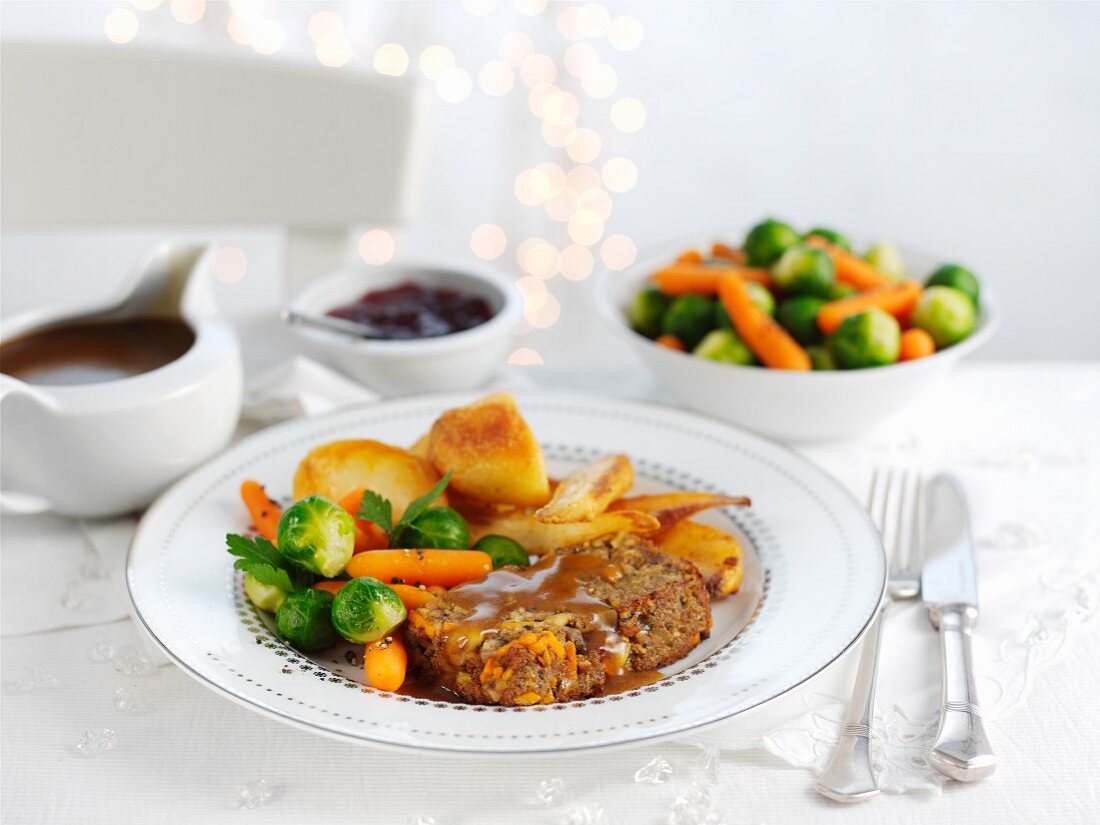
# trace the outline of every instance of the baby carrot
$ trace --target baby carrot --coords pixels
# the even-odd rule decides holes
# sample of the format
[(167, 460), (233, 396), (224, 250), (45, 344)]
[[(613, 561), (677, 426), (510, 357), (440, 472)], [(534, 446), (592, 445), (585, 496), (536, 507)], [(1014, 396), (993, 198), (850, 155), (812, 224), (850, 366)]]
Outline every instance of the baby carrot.
[(250, 479), (241, 483), (240, 492), (243, 501), (249, 513), (257, 533), (264, 538), (272, 542), (276, 542), (278, 524), (282, 514), (281, 509), (278, 504), (268, 497), (262, 485)]
[(737, 276), (725, 276), (720, 282), (718, 289), (719, 297), (738, 333), (755, 355), (768, 367), (791, 370), (808, 371), (812, 365), (808, 354), (772, 317), (760, 309), (752, 299), (743, 282)]
[(899, 361), (910, 361), (929, 356), (935, 353), (935, 345), (934, 340), (930, 334), (921, 328), (913, 328), (902, 332)]
[(677, 263), (688, 263), (697, 264), (702, 263), (703, 257), (701, 253), (694, 249), (689, 249), (681, 254), (677, 259)]
[(686, 347), (680, 339), (674, 335), (670, 334), (663, 334), (654, 340), (659, 345), (681, 352), (686, 351)]
[(731, 247), (721, 242), (715, 242), (712, 247), (711, 254), (713, 258), (728, 260), (735, 264), (743, 266), (746, 262), (746, 257), (743, 250)]
[[(355, 517), (355, 544), (354, 553), (385, 548), (389, 547), (389, 537), (383, 529), (372, 522)], [(360, 487), (351, 491), (339, 502), (340, 506), (354, 517), (358, 511), (359, 505), (366, 488)]]
[(724, 276), (735, 274), (747, 281), (755, 281), (769, 287), (772, 282), (769, 270), (732, 265), (720, 267), (686, 263), (677, 263), (653, 273), (654, 280), (661, 291), (669, 295), (679, 295), (691, 293), (716, 294), (718, 290), (718, 281)]
[(387, 584), (435, 585), (449, 587), (482, 578), (492, 570), (491, 556), (483, 552), (471, 550), (429, 549), (393, 549), (389, 550), (378, 550), (354, 555), (346, 567), (346, 572), (353, 577), (368, 576), (376, 578)]
[(906, 322), (921, 294), (921, 286), (914, 281), (904, 281), (899, 283), (892, 283), (888, 286), (857, 293), (828, 303), (822, 306), (817, 317), (818, 327), (826, 334), (832, 334), (846, 318), (871, 308), (878, 308), (892, 315), (902, 323)]
[(408, 611), (422, 606), (433, 600), (438, 594), (427, 588), (423, 589), (410, 585), (395, 583), (388, 585), (398, 594)]
[(407, 666), (407, 652), (399, 631), (396, 627), (393, 632), (379, 640), (366, 645), (364, 653), (364, 667), (367, 683), (376, 689), (388, 691), (397, 691), (401, 686), (405, 678)]
[(347, 583), (347, 581), (339, 580), (321, 580), (313, 584), (312, 588), (329, 592), (335, 596)]
[(832, 244), (819, 236), (812, 236), (805, 241), (805, 245), (824, 250), (833, 261), (837, 281), (863, 291), (891, 285), (895, 282), (863, 259)]

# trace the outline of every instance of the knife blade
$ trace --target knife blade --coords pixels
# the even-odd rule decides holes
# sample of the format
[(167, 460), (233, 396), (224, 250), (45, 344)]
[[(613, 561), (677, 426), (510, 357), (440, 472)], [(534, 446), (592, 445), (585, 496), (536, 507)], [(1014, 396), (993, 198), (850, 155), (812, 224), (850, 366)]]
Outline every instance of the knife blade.
[(966, 499), (959, 481), (949, 474), (939, 474), (928, 483), (925, 493), (924, 547), (926, 560), (921, 575), (922, 598), (929, 610), (930, 619), (940, 634), (943, 671), (940, 722), (930, 761), (941, 773), (961, 781), (972, 781), (988, 777), (996, 768), (996, 760), (982, 722), (974, 675), (970, 638), (978, 617), (976, 572)]

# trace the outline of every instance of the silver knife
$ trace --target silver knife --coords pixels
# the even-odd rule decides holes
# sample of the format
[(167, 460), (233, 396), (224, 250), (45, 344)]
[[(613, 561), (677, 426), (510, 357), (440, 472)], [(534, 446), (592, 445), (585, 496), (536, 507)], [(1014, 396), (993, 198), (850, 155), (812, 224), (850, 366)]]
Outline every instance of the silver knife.
[(959, 781), (976, 781), (994, 773), (997, 761), (984, 730), (975, 684), (971, 647), (971, 634), (978, 618), (977, 582), (966, 500), (960, 484), (953, 475), (939, 474), (927, 484), (924, 539), (925, 561), (921, 577), (921, 596), (929, 611), (931, 622), (939, 631), (943, 661), (942, 704), (939, 728), (931, 753), (931, 763), (942, 773)]

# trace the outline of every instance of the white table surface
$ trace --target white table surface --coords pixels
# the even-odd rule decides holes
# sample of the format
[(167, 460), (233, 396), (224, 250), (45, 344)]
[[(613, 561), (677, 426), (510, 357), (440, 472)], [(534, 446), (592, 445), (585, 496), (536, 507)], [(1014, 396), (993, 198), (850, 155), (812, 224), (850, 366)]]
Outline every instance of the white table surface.
[[(701, 748), (688, 742), (658, 743), (631, 750), (575, 756), (492, 759), (386, 752), (334, 742), (272, 721), (214, 695), (168, 664), (133, 680), (88, 655), (95, 641), (110, 637), (117, 646), (137, 642), (133, 625), (123, 622), (3, 637), (1, 666), (5, 683), (37, 664), (58, 679), (60, 686), (2, 695), (0, 754), (4, 823), (288, 822), (415, 822), (419, 815), (438, 823), (569, 823), (569, 803), (551, 809), (537, 804), (533, 795), (541, 779), (564, 779), (569, 801), (604, 809), (603, 823), (668, 823), (671, 804), (691, 779), (703, 780)], [(1100, 729), (1100, 622), (1086, 621), (1077, 626), (1050, 665), (1027, 675), (1026, 700), (988, 726), (1002, 763), (993, 778), (973, 786), (948, 784), (941, 795), (887, 795), (851, 808), (828, 803), (811, 791), (813, 775), (761, 749), (722, 752), (719, 782), (709, 788), (724, 823), (909, 823), (913, 822), (1084, 823), (1100, 821), (1100, 758), (1095, 740)], [(912, 452), (913, 421), (926, 414), (946, 421), (946, 410), (992, 410), (989, 443), (982, 443), (982, 421), (969, 421), (972, 455), (998, 455), (1019, 463), (1018, 483), (1043, 500), (1044, 464), (1071, 455), (1088, 491), (1097, 491), (1096, 467), (1090, 463), (1100, 447), (1095, 409), (1100, 402), (1100, 370), (1094, 365), (995, 365), (965, 366), (903, 416), (857, 442), (807, 450), (807, 455), (839, 473), (855, 452), (890, 459)], [(643, 376), (625, 371), (619, 375), (574, 373), (568, 385), (580, 389), (615, 386), (618, 395), (646, 396), (654, 390)], [(98, 758), (83, 757), (73, 747), (85, 729), (110, 728), (117, 732), (117, 748)], [(636, 785), (633, 772), (659, 754), (673, 764), (672, 780), (662, 785)], [(260, 809), (236, 811), (239, 785), (263, 778), (273, 795)], [(120, 714), (112, 706), (112, 692), (127, 684), (149, 704), (143, 711)], [(25, 584), (5, 566), (1, 594), (6, 602)], [(1094, 575), (1100, 542), (1094, 519), (1085, 529)], [(564, 375), (542, 372), (538, 381), (562, 386)], [(1048, 524), (1052, 537), (1078, 524)], [(18, 535), (8, 520), (5, 536)]]

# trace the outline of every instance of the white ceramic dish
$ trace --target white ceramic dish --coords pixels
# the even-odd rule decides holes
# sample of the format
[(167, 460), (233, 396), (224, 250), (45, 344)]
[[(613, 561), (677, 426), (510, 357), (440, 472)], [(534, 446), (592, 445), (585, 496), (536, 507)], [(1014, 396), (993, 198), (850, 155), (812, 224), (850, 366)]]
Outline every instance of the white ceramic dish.
[(522, 297), (512, 281), (488, 268), (465, 266), (457, 270), (452, 264), (391, 264), (377, 269), (345, 268), (317, 277), (294, 296), (290, 307), (307, 315), (321, 316), (335, 307), (354, 301), (367, 291), (389, 287), (407, 281), (430, 286), (446, 286), (479, 295), (487, 300), (495, 314), (488, 322), (469, 330), (435, 338), (393, 341), (366, 340), (299, 326), (293, 331), (322, 348), (338, 365), (359, 381), (385, 394), (468, 389), (482, 385), (507, 359), (515, 329), (522, 316)]
[(300, 727), (356, 742), (430, 750), (487, 753), (545, 753), (622, 745), (675, 734), (742, 714), (782, 695), (821, 672), (861, 637), (884, 590), (885, 562), (879, 539), (863, 510), (845, 490), (814, 465), (775, 444), (711, 420), (666, 408), (562, 393), (518, 394), (519, 403), (557, 473), (607, 452), (625, 451), (634, 459), (639, 489), (721, 490), (752, 495), (754, 506), (710, 514), (712, 522), (737, 532), (746, 546), (746, 583), (739, 595), (715, 603), (713, 635), (683, 660), (664, 670), (667, 679), (627, 693), (558, 705), (517, 708), (478, 707), (384, 693), (362, 686), (362, 673), (337, 650), (307, 657), (286, 646), (270, 628), (270, 618), (249, 605), (224, 544), (225, 533), (244, 530), (248, 521), (237, 494), (242, 479), (260, 479), (276, 497), (288, 494), (294, 467), (311, 446), (336, 438), (367, 437), (411, 445), (443, 409), (472, 400), (470, 396), (425, 396), (394, 401), (276, 427), (245, 440), (174, 486), (143, 517), (129, 554), (127, 580), (134, 615), (176, 664), (207, 687), (252, 709)]
[(46, 307), (4, 321), (4, 341), (66, 320), (165, 315), (181, 317), (195, 333), (195, 341), (183, 356), (150, 372), (101, 383), (54, 386), (30, 385), (7, 375), (0, 375), (4, 440), (2, 508), (4, 512), (55, 512), (66, 516), (97, 517), (133, 512), (145, 506), (170, 483), (221, 450), (231, 437), (240, 415), (242, 373), (237, 336), (229, 322), (218, 313), (212, 287), (210, 265), (213, 248), (162, 242), (137, 265), (126, 283), (103, 303), (76, 312)]
[[(962, 358), (978, 349), (990, 338), (997, 326), (995, 304), (989, 289), (983, 283), (982, 308), (977, 329), (967, 340), (927, 358), (874, 369), (804, 373), (716, 363), (659, 346), (630, 329), (624, 314), (633, 297), (655, 270), (665, 266), (686, 248), (709, 248), (712, 238), (666, 245), (622, 272), (605, 274), (597, 288), (597, 308), (607, 327), (625, 341), (683, 405), (780, 440), (803, 443), (844, 438), (863, 434), (945, 376)], [(941, 261), (905, 247), (901, 251), (910, 272), (923, 275), (933, 270)]]

